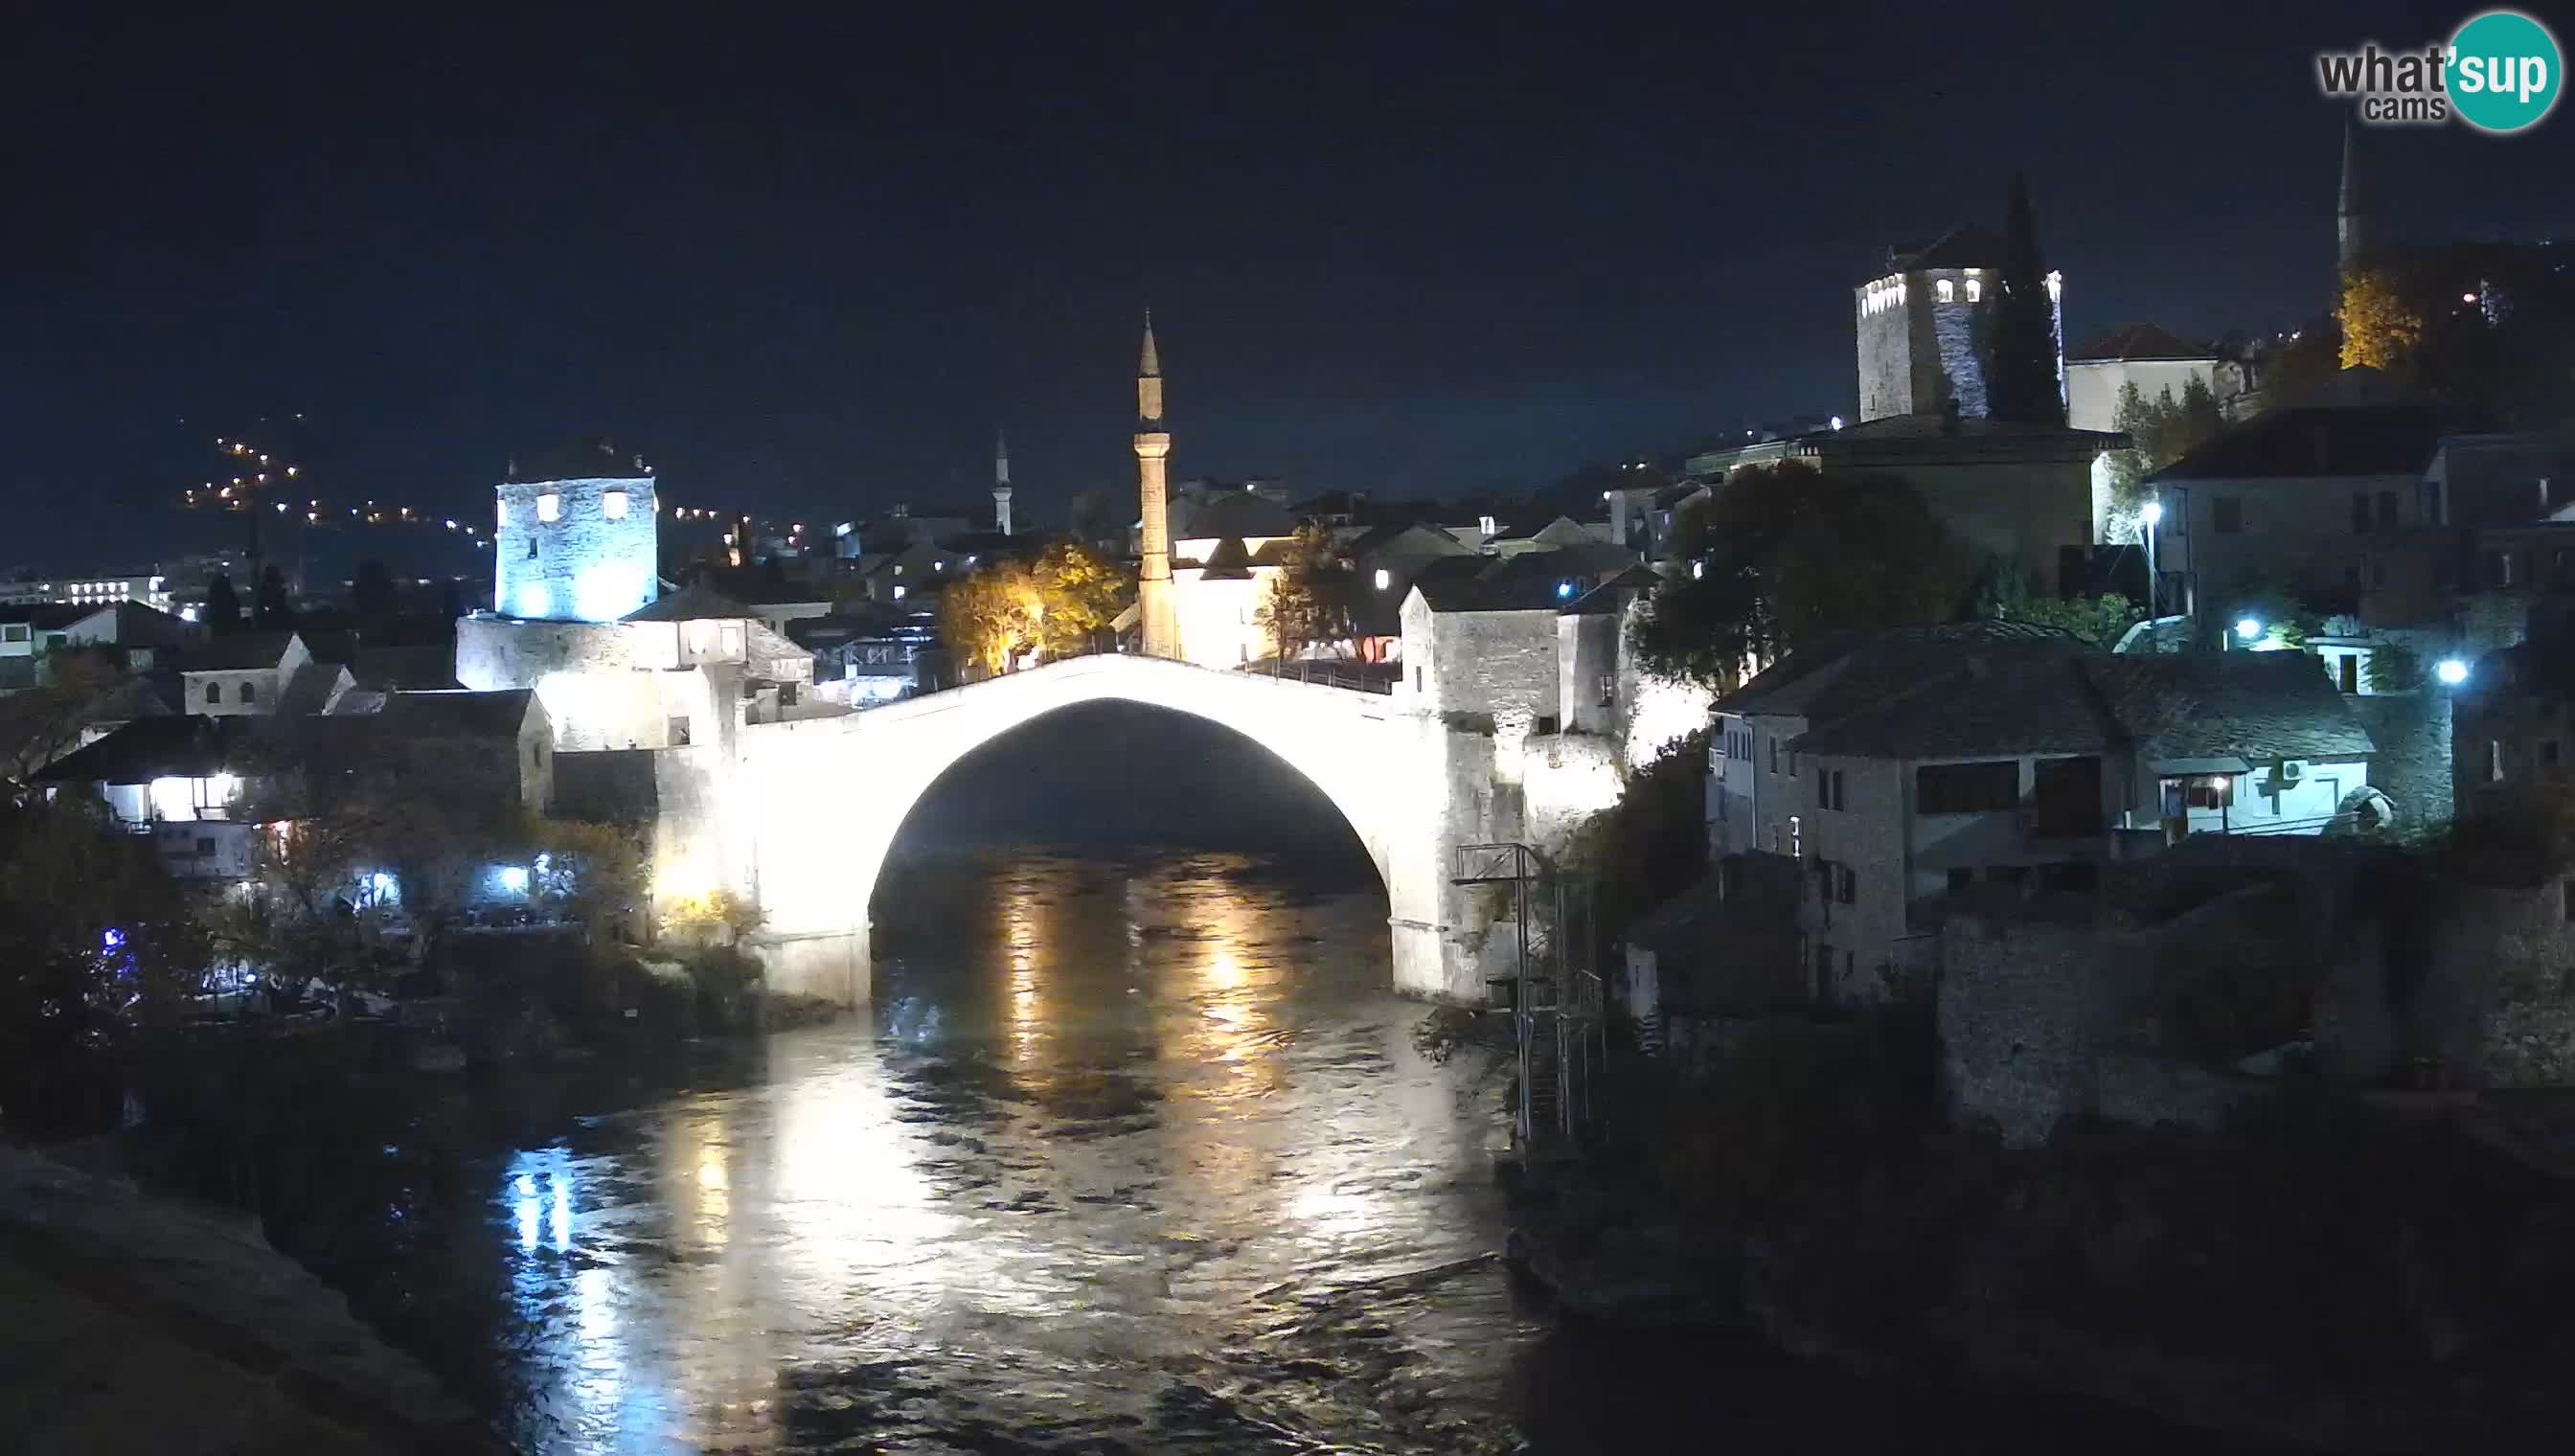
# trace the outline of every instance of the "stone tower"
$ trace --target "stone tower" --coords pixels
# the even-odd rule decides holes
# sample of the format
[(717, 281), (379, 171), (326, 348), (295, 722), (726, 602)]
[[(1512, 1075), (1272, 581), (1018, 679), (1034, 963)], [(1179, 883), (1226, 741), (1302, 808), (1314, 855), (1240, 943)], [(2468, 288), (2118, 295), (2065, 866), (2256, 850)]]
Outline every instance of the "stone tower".
[(1013, 534), (1012, 505), (1013, 491), (1006, 435), (997, 432), (995, 477), (992, 494), (995, 505), (995, 530), (1007, 538)]
[(658, 516), (654, 474), (638, 456), (620, 457), (605, 440), (594, 439), (536, 458), (524, 467), (516, 461), (496, 491), (494, 612), (506, 617), (542, 621), (613, 622), (657, 600)]
[(2337, 215), (2338, 275), (2347, 273), (2359, 263), (2372, 242), (2367, 229), (2367, 204), (2357, 164), (2355, 130), (2347, 119), (2343, 134), (2342, 160)]
[(1140, 550), (1139, 617), (1142, 652), (1144, 656), (1177, 660), (1183, 655), (1170, 561), (1167, 466), (1172, 440), (1164, 424), (1163, 378), (1149, 310), (1141, 350), (1138, 378), (1138, 421), (1133, 443), (1140, 469)]

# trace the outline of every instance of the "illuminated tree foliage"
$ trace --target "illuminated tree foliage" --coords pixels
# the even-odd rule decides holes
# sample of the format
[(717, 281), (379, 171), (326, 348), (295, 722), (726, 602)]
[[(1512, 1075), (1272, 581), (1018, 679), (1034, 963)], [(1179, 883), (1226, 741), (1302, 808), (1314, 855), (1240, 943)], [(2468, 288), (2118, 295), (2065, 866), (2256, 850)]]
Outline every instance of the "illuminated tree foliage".
[(1093, 651), (1134, 592), (1128, 573), (1076, 542), (1050, 544), (1033, 563), (1001, 559), (947, 585), (942, 594), (939, 616), (941, 637), (959, 662), (981, 677), (1001, 674), (1032, 654), (1049, 661)]
[(2365, 367), (2392, 373), (2407, 372), (2425, 335), (2424, 317), (2410, 300), (2402, 280), (2391, 270), (2355, 267), (2345, 273), (2339, 315), (2342, 336), (2340, 362), (2344, 368)]
[(2106, 594), (2096, 597), (2056, 598), (2023, 596), (1997, 603), (1990, 615), (2001, 620), (2027, 623), (2064, 630), (2086, 645), (2106, 651), (2114, 648), (2127, 631), (2143, 617), (2137, 605), (2122, 594)]
[(1952, 621), (1974, 576), (1972, 564), (1906, 483), (1887, 477), (1827, 476), (1795, 461), (1738, 470), (1710, 500), (1690, 507), (1675, 530), (1676, 557), (1698, 564), (1663, 583), (1638, 626), (1637, 651), (1648, 670), (1727, 692), (1749, 672), (1833, 631)]
[(2135, 536), (2137, 513), (2146, 496), (2145, 480), (2213, 438), (2224, 424), (2214, 396), (2204, 381), (2195, 376), (2188, 381), (2178, 402), (2167, 387), (2149, 402), (2133, 381), (2122, 386), (2115, 409), (2112, 428), (2130, 437), (2131, 447), (2108, 456), (2111, 499), (2109, 540), (2126, 541)]

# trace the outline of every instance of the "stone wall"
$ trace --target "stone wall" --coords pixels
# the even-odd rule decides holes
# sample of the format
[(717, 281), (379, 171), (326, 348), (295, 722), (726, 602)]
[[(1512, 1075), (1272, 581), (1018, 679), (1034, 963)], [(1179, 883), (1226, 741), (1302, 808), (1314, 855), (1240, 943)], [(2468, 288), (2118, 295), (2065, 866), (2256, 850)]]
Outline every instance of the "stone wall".
[(2453, 1083), (2481, 1087), (2531, 1087), (2575, 1084), (2575, 920), (2567, 912), (2575, 897), (2565, 881), (2552, 880), (2533, 887), (2457, 886), (2434, 932), (2422, 985), (2415, 999), (2416, 1021), (2423, 1043), (2445, 1063)]
[(2095, 1103), (2095, 1055), (2104, 1016), (2096, 982), (2102, 947), (2089, 925), (2018, 924), (1964, 915), (1951, 917), (1940, 938), (1941, 969), (1936, 1007), (1943, 1097), (1953, 1120), (1992, 1123), (2009, 1146), (2027, 1146), (2043, 1141), (2061, 1121), (2090, 1113)]
[[(498, 514), (494, 544), (495, 612), (523, 619), (613, 622), (654, 601), (658, 592), (658, 521), (652, 478), (510, 482), (498, 487)], [(556, 520), (541, 520), (541, 504), (552, 499)], [(619, 516), (609, 515), (612, 504), (621, 508)]]
[(2452, 699), (2450, 693), (2432, 686), (2408, 692), (2345, 697), (2345, 701), (2378, 746), (2369, 766), (2369, 783), (2387, 794), (2396, 806), (2399, 826), (2408, 830), (2435, 827), (2450, 820), (2453, 810)]

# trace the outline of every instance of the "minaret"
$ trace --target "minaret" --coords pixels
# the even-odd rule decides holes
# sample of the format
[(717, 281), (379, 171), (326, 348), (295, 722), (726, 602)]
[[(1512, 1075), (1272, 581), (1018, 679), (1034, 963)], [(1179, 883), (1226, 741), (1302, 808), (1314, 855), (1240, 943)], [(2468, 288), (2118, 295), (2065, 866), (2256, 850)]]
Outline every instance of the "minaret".
[(2347, 118), (2343, 134), (2342, 164), (2337, 216), (2338, 272), (2347, 275), (2360, 260), (2371, 242), (2366, 233), (2366, 203), (2357, 166), (2355, 129)]
[(1011, 505), (1013, 493), (1006, 435), (997, 432), (995, 479), (992, 494), (995, 505), (996, 530), (1006, 538), (1013, 534), (1012, 510)]
[(1146, 319), (1138, 375), (1138, 423), (1133, 442), (1140, 469), (1140, 552), (1139, 609), (1143, 656), (1179, 660), (1182, 650), (1171, 569), (1167, 489), (1167, 461), (1172, 441), (1164, 425), (1163, 378), (1149, 310)]

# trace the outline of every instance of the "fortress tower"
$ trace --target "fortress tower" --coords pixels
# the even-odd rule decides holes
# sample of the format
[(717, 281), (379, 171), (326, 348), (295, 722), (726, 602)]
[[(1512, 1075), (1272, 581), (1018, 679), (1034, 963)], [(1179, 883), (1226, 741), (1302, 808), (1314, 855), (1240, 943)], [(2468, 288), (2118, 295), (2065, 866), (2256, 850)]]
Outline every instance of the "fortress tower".
[(1139, 412), (1134, 444), (1140, 471), (1140, 548), (1139, 621), (1143, 655), (1177, 660), (1183, 656), (1171, 568), (1167, 468), (1172, 439), (1164, 426), (1163, 382), (1156, 342), (1148, 310), (1137, 378)]
[(497, 490), (494, 611), (501, 616), (529, 620), (613, 623), (655, 601), (658, 593), (658, 526), (654, 476), (638, 456), (621, 460), (606, 440), (594, 439), (512, 468)]

